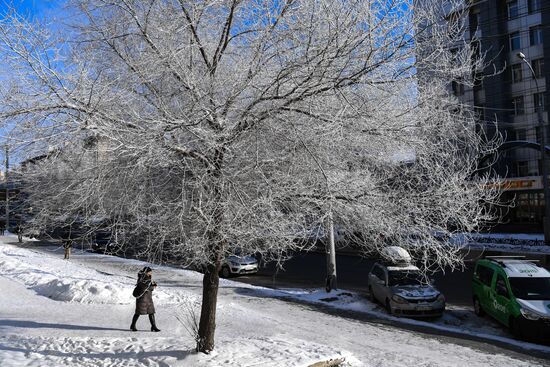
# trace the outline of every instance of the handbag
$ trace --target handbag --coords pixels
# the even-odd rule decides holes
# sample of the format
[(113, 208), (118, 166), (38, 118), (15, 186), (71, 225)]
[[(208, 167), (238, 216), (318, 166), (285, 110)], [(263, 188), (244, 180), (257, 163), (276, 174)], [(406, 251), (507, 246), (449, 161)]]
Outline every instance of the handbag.
[(144, 288), (142, 283), (141, 287), (139, 283), (138, 283), (134, 289), (132, 293), (133, 297), (138, 298), (142, 297), (148, 290), (152, 283), (150, 280), (149, 282)]

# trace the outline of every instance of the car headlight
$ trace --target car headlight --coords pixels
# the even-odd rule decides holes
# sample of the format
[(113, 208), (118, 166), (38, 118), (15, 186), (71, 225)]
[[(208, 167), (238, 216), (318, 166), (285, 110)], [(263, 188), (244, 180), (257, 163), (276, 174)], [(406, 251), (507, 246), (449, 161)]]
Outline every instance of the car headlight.
[(440, 293), (437, 298), (437, 301), (445, 302), (446, 299), (445, 299), (444, 295)]
[(229, 262), (231, 266), (236, 267), (240, 266), (240, 264), (236, 262), (231, 261)]
[(392, 298), (393, 301), (400, 304), (408, 303), (408, 301), (404, 298), (398, 295), (393, 295)]
[(525, 308), (521, 308), (520, 311), (524, 318), (535, 321), (540, 319), (541, 317), (537, 314), (534, 312), (530, 310)]

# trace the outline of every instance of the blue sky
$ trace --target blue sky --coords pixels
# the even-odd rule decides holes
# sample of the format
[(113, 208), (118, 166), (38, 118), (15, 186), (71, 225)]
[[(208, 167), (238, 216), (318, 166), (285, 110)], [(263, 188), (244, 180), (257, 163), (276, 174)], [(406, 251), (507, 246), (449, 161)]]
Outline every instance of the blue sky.
[(60, 9), (65, 1), (63, 0), (0, 0), (0, 14), (4, 12), (7, 8), (8, 4), (13, 4), (18, 10), (21, 14), (39, 18), (58, 9)]

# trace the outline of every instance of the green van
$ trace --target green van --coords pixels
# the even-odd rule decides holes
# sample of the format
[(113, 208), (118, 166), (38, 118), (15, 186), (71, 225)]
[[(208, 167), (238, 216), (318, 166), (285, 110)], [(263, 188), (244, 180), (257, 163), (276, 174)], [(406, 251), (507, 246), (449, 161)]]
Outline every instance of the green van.
[(473, 304), (476, 315), (481, 316), (486, 313), (502, 324), (508, 327), (515, 336), (524, 339), (550, 339), (550, 272), (533, 262), (520, 257), (493, 256), (476, 261), (472, 283), (473, 291)]

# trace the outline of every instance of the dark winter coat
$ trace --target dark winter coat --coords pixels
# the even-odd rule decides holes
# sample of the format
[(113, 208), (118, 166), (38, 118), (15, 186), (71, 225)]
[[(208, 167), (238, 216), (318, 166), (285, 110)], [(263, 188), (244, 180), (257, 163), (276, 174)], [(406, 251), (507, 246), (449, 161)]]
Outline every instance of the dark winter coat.
[(154, 314), (155, 310), (153, 301), (152, 294), (154, 288), (154, 284), (151, 279), (151, 277), (141, 273), (138, 273), (138, 282), (136, 288), (136, 293), (140, 296), (136, 298), (136, 309), (135, 314), (142, 315), (150, 314)]

